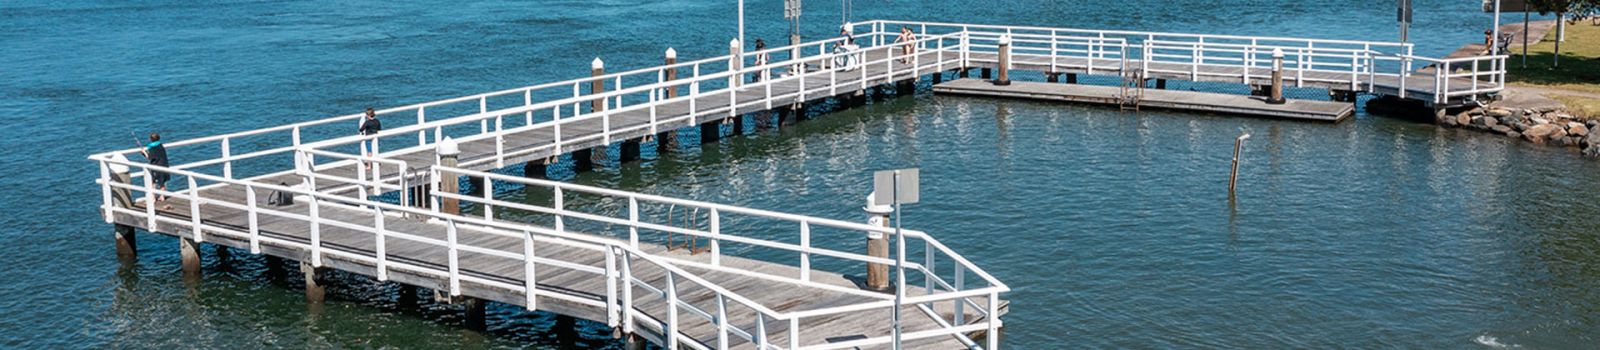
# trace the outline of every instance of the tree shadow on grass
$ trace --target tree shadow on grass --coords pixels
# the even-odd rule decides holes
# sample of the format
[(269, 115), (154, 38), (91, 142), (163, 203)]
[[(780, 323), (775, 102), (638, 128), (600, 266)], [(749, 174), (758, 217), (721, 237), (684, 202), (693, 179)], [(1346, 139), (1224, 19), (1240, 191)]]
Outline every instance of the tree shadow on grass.
[(1600, 87), (1600, 57), (1585, 57), (1566, 54), (1561, 55), (1559, 69), (1553, 66), (1554, 54), (1547, 52), (1528, 54), (1526, 68), (1522, 64), (1522, 58), (1518, 55), (1512, 57), (1506, 62), (1509, 70), (1507, 78), (1508, 82), (1519, 82), (1542, 85), (1555, 84), (1570, 84), (1593, 85)]

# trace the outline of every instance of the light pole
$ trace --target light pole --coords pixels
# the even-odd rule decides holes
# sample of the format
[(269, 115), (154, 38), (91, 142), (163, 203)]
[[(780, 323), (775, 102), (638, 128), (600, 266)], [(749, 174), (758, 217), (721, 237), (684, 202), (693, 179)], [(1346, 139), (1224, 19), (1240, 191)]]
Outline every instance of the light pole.
[[(743, 45), (746, 41), (745, 42), (744, 9), (744, 0), (738, 0), (738, 37), (740, 45)], [(741, 46), (741, 52), (743, 51)]]

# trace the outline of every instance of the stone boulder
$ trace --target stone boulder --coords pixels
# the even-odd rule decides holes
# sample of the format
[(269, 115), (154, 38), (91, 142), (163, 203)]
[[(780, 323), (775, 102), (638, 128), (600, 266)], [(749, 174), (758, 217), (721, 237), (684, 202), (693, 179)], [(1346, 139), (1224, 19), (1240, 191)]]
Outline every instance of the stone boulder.
[(1456, 123), (1463, 126), (1473, 125), (1473, 119), (1471, 115), (1466, 113), (1463, 113), (1456, 116)]
[(1542, 144), (1545, 143), (1553, 133), (1561, 128), (1554, 125), (1548, 124), (1541, 124), (1530, 127), (1522, 132), (1522, 136), (1529, 141)]
[(1505, 134), (1509, 137), (1515, 138), (1519, 138), (1523, 135), (1519, 132), (1515, 131), (1510, 131)]
[(1498, 108), (1494, 108), (1487, 111), (1488, 115), (1493, 117), (1500, 118), (1512, 116), (1516, 112), (1506, 109)]
[(1485, 126), (1492, 128), (1500, 124), (1498, 119), (1494, 117), (1486, 117), (1482, 119)]
[(1565, 142), (1563, 142), (1569, 135), (1566, 130), (1558, 126), (1548, 137), (1550, 141), (1558, 145), (1566, 146)]
[(1503, 125), (1497, 125), (1492, 127), (1491, 126), (1491, 130), (1497, 133), (1510, 135), (1509, 134), (1514, 132), (1511, 127)]
[(1568, 122), (1568, 133), (1573, 136), (1584, 137), (1588, 136), (1590, 131), (1588, 127), (1581, 123), (1573, 122)]
[(1584, 153), (1593, 156), (1600, 156), (1600, 132), (1590, 132), (1586, 139), (1589, 148)]
[(1533, 125), (1543, 125), (1548, 124), (1550, 123), (1549, 119), (1547, 119), (1541, 116), (1542, 117), (1536, 117), (1530, 118), (1531, 121)]

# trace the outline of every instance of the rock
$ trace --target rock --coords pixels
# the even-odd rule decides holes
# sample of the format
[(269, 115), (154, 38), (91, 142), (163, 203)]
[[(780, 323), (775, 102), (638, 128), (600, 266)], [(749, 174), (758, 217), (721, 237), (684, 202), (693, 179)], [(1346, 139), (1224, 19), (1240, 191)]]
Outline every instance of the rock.
[(1592, 143), (1588, 148), (1583, 151), (1584, 154), (1591, 157), (1600, 157), (1600, 146)]
[(1484, 125), (1491, 128), (1496, 126), (1500, 124), (1498, 119), (1494, 117), (1484, 117), (1483, 120)]
[(1588, 135), (1590, 130), (1584, 124), (1573, 122), (1568, 122), (1568, 133), (1573, 136), (1584, 137)]
[(1446, 127), (1456, 127), (1460, 125), (1457, 122), (1457, 118), (1454, 116), (1446, 116), (1438, 118), (1437, 123)]
[(1508, 109), (1496, 108), (1488, 110), (1487, 114), (1494, 117), (1498, 118), (1511, 116), (1516, 113)]
[(1511, 124), (1512, 128), (1518, 131), (1525, 131), (1531, 127), (1527, 124), (1522, 122), (1516, 122), (1518, 123), (1513, 123)]
[(1562, 141), (1569, 136), (1565, 129), (1558, 127), (1548, 136), (1549, 140), (1559, 145), (1563, 145)]
[(1515, 131), (1511, 131), (1506, 133), (1507, 136), (1514, 138), (1519, 138), (1523, 135), (1519, 132)]
[(1531, 127), (1522, 132), (1522, 136), (1529, 141), (1543, 144), (1555, 131), (1560, 129), (1560, 128), (1550, 124), (1539, 124)]
[(1457, 124), (1465, 126), (1473, 124), (1473, 119), (1470, 114), (1462, 113), (1457, 116), (1456, 119)]
[(1503, 125), (1497, 125), (1490, 128), (1497, 133), (1504, 134), (1515, 133), (1510, 127)]
[(1536, 125), (1543, 125), (1548, 124), (1550, 123), (1549, 119), (1545, 119), (1547, 118), (1540, 116), (1542, 117), (1536, 117), (1530, 118), (1533, 124)]
[(1600, 147), (1600, 132), (1592, 132), (1587, 135), (1586, 140), (1590, 148)]

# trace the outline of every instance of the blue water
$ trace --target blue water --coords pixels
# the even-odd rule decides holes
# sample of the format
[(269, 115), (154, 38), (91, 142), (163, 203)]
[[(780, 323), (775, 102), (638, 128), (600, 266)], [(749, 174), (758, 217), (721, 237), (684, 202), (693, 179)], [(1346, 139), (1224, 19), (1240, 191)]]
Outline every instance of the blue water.
[[(1593, 200), (1599, 165), (1568, 150), (1369, 115), (1335, 125), (1158, 112), (1126, 113), (1096, 108), (920, 95), (833, 114), (792, 127), (576, 176), (572, 181), (856, 220), (870, 170), (903, 166), (923, 167), (925, 203), (906, 208), (906, 225), (929, 231), (1014, 287), (1005, 344), (1019, 348), (1353, 348), (1593, 347), (1600, 330), (1600, 204)], [(352, 277), (322, 308), (306, 307), (294, 278), (273, 275), (258, 259), (238, 254), (224, 266), (208, 248), (205, 281), (186, 284), (180, 277), (174, 240), (143, 234), (138, 262), (123, 265), (114, 258), (110, 227), (100, 220), (91, 153), (130, 146), (129, 132), (161, 131), (170, 139), (198, 137), (580, 76), (597, 55), (614, 68), (655, 64), (669, 45), (687, 59), (721, 54), (735, 31), (733, 1), (682, 0), (653, 2), (601, 1), (391, 3), (387, 2), (0, 2), (0, 111), (8, 128), (0, 158), (10, 170), (0, 181), (0, 238), (9, 248), (0, 258), (0, 348), (455, 347), (618, 347), (604, 327), (583, 323), (575, 336), (561, 333), (550, 315), (494, 306), (488, 333), (464, 330), (458, 310), (446, 305), (398, 306), (391, 286)], [(1260, 0), (1146, 1), (856, 2), (854, 17), (1372, 40), (1396, 38), (1391, 1), (1288, 2)], [(1489, 21), (1473, 1), (1420, 0), (1412, 35), (1419, 54), (1440, 55), (1480, 38)], [(782, 38), (781, 1), (750, 3), (749, 37)], [(1229, 203), (1225, 191), (1231, 139), (1250, 131), (1238, 202)], [(805, 36), (827, 37), (840, 20), (838, 2), (808, 1)]]

